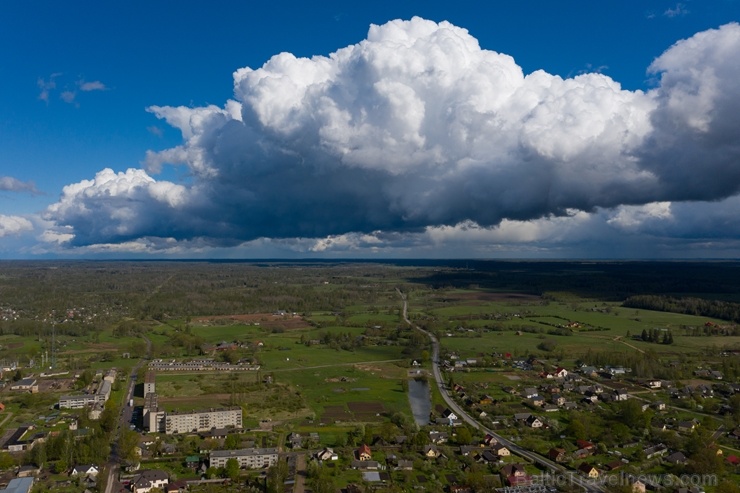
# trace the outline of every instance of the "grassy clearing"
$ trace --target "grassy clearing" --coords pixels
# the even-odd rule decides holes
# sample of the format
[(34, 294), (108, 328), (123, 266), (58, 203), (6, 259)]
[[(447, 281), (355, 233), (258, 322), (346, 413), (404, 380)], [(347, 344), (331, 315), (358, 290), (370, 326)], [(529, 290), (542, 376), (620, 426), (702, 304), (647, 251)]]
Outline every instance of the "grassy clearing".
[[(441, 341), (443, 348), (465, 355), (473, 356), (493, 352), (508, 352), (517, 357), (539, 352), (537, 347), (546, 337), (555, 341), (558, 349), (574, 357), (591, 349), (622, 352), (640, 350), (666, 354), (681, 353), (697, 354), (707, 349), (740, 346), (740, 337), (693, 337), (683, 336), (683, 327), (701, 326), (707, 321), (720, 322), (701, 317), (680, 314), (621, 308), (618, 304), (578, 300), (569, 302), (529, 303), (490, 302), (481, 305), (477, 300), (471, 302), (461, 300), (454, 306), (426, 310), (425, 315), (434, 315), (438, 325), (445, 327)], [(654, 328), (669, 330), (674, 334), (674, 345), (663, 345), (635, 340), (631, 338)], [(571, 336), (560, 336), (547, 333), (571, 322), (577, 323)], [(484, 329), (471, 332), (456, 330), (460, 326), (471, 329)], [(492, 326), (500, 329), (495, 331), (485, 331)]]

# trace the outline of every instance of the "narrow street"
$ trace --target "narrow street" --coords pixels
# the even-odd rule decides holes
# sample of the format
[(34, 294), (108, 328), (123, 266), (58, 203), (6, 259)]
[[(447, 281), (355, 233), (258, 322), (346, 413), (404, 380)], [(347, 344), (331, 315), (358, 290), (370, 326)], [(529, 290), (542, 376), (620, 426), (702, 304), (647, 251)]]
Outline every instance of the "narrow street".
[(117, 478), (121, 463), (121, 458), (119, 452), (119, 443), (121, 431), (129, 428), (133, 411), (133, 407), (128, 405), (130, 401), (133, 397), (139, 370), (150, 359), (151, 353), (151, 341), (147, 338), (142, 336), (146, 342), (146, 353), (132, 369), (129, 378), (128, 387), (120, 411), (118, 425), (112, 441), (110, 458), (106, 466), (108, 472), (105, 493), (113, 493), (113, 483)]

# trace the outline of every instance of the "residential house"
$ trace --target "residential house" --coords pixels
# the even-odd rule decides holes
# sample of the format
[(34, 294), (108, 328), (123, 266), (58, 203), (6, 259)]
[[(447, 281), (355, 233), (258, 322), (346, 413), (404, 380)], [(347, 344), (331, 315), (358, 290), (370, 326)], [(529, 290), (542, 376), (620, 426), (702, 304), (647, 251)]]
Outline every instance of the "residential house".
[(575, 450), (572, 455), (574, 459), (583, 459), (591, 455), (592, 451), (588, 449), (583, 448)]
[(649, 459), (662, 456), (666, 454), (668, 450), (666, 446), (662, 443), (647, 448), (643, 450), (643, 452), (646, 458)]
[(498, 456), (499, 457), (506, 457), (511, 456), (511, 453), (508, 448), (501, 444), (496, 443), (498, 444), (494, 444), (491, 448), (492, 452)]
[(444, 419), (448, 421), (450, 426), (454, 426), (459, 420), (455, 413), (448, 408), (443, 411), (442, 416)]
[(176, 481), (170, 482), (165, 488), (165, 493), (185, 493), (188, 489), (188, 484), (186, 480), (182, 479)]
[(163, 489), (169, 482), (169, 476), (165, 471), (159, 470), (146, 470), (139, 473), (131, 480), (131, 489), (133, 493), (146, 493), (155, 488)]
[(191, 469), (196, 470), (199, 466), (201, 462), (201, 459), (199, 455), (190, 455), (185, 458), (185, 464), (188, 469)]
[(433, 431), (429, 431), (429, 438), (432, 443), (438, 444), (442, 444), (447, 442), (449, 438), (449, 434), (445, 432)]
[(316, 453), (316, 458), (321, 461), (338, 460), (338, 455), (330, 448), (326, 447), (320, 451)]
[(556, 462), (564, 462), (566, 459), (566, 450), (562, 448), (551, 448), (548, 452), (548, 458)]
[(501, 473), (504, 478), (507, 485), (512, 487), (519, 486), (528, 486), (532, 484), (532, 478), (527, 474), (524, 466), (520, 464), (507, 464), (501, 468)]
[(73, 467), (73, 468), (70, 474), (72, 476), (98, 476), (99, 470), (95, 465), (86, 464), (88, 465), (80, 465)]
[(617, 401), (626, 401), (630, 396), (628, 392), (622, 389), (616, 389), (614, 392), (614, 399)]
[(551, 395), (550, 399), (551, 403), (557, 406), (562, 406), (564, 405), (566, 401), (565, 397), (558, 393), (555, 393)]
[(461, 456), (468, 456), (472, 453), (477, 452), (481, 450), (480, 447), (472, 445), (461, 445), (459, 449)]
[(493, 452), (494, 451), (488, 450), (484, 450), (482, 454), (478, 457), (481, 462), (490, 463), (494, 463), (498, 462), (499, 458), (500, 457)]
[(681, 421), (677, 423), (676, 427), (677, 431), (684, 433), (689, 433), (693, 431), (696, 427), (697, 425), (695, 421), (691, 420), (687, 421)]
[(41, 468), (34, 465), (24, 465), (19, 467), (15, 475), (20, 478), (29, 477), (36, 477), (41, 473)]
[(541, 407), (545, 405), (545, 400), (542, 396), (537, 395), (527, 400), (527, 403), (530, 407), (537, 408)]
[(585, 476), (589, 478), (598, 478), (600, 472), (596, 468), (589, 464), (584, 462), (578, 466), (578, 471), (582, 473)]
[(288, 441), (290, 445), (291, 448), (294, 449), (301, 448), (303, 444), (303, 438), (300, 434), (293, 432), (288, 435)]
[(688, 458), (682, 452), (678, 451), (667, 456), (664, 460), (669, 463), (675, 465), (683, 465), (688, 462)]
[(428, 458), (436, 458), (440, 456), (441, 454), (439, 450), (435, 444), (431, 444), (424, 447), (424, 449), (423, 454)]
[(496, 444), (498, 441), (495, 437), (490, 434), (487, 433), (484, 437), (483, 442), (484, 445), (489, 446)]
[(584, 366), (579, 369), (581, 374), (589, 377), (593, 377), (597, 374), (598, 370), (596, 367), (590, 366)]
[(489, 395), (484, 395), (479, 399), (478, 404), (482, 406), (489, 405), (490, 405), (494, 403), (494, 398)]
[(19, 391), (23, 391), (33, 393), (37, 393), (39, 389), (37, 379), (29, 377), (30, 378), (24, 378), (18, 381), (11, 384), (10, 390)]
[(528, 387), (523, 390), (522, 395), (525, 399), (532, 399), (533, 397), (538, 396), (538, 391), (536, 388), (532, 387)]
[(531, 415), (526, 421), (526, 423), (529, 427), (534, 428), (540, 428), (544, 426), (544, 423), (537, 417), (533, 415)]
[(371, 449), (370, 448), (367, 444), (362, 444), (357, 451), (357, 456), (360, 461), (368, 461), (372, 459)]
[(595, 444), (589, 441), (578, 439), (577, 441), (576, 439), (576, 444), (580, 449), (584, 449), (590, 451), (588, 452), (593, 452), (596, 448)]

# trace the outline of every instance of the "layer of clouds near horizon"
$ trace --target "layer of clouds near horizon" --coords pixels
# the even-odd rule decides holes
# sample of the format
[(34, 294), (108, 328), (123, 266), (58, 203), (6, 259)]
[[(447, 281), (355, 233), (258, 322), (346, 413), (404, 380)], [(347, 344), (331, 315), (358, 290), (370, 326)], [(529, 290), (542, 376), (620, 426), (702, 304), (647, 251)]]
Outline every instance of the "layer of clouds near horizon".
[[(44, 217), (74, 235), (72, 245), (124, 242), (139, 238), (207, 239), (212, 245), (234, 245), (257, 238), (311, 238), (378, 231), (412, 232), (471, 221), (486, 228), (507, 220), (527, 220), (570, 215), (575, 212), (667, 201), (718, 201), (740, 192), (740, 143), (737, 130), (740, 117), (740, 25), (735, 23), (700, 33), (669, 48), (647, 70), (655, 79), (654, 89), (629, 92), (604, 74), (590, 73), (567, 79), (540, 71), (526, 75), (510, 56), (479, 48), (478, 41), (463, 28), (416, 18), (371, 26), (366, 40), (321, 57), (298, 58), (286, 52), (275, 56), (258, 69), (242, 68), (234, 73), (234, 98), (220, 107), (152, 107), (148, 110), (182, 132), (184, 142), (178, 147), (148, 154), (145, 169), (102, 170), (92, 179), (66, 186), (59, 201), (48, 208)], [(152, 178), (165, 165), (185, 166), (192, 180), (182, 185)]]

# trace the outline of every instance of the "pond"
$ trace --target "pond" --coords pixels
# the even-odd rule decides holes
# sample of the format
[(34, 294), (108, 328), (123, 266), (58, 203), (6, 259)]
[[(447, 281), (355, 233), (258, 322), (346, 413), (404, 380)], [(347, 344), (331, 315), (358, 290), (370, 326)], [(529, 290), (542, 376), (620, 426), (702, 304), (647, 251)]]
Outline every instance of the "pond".
[(429, 424), (431, 408), (431, 397), (429, 383), (425, 380), (410, 379), (408, 383), (408, 393), (410, 405), (415, 422), (419, 426), (424, 426)]

